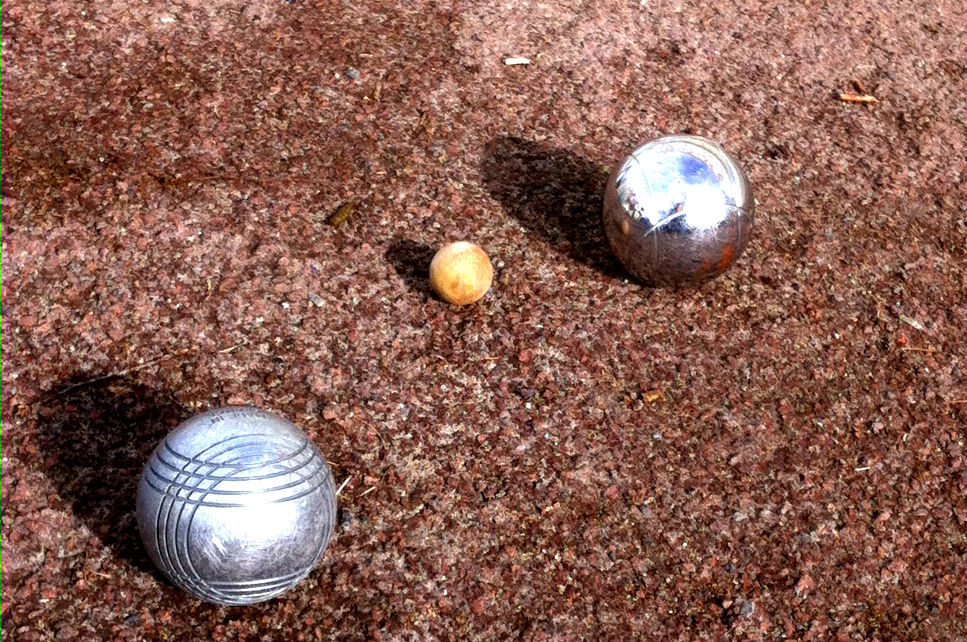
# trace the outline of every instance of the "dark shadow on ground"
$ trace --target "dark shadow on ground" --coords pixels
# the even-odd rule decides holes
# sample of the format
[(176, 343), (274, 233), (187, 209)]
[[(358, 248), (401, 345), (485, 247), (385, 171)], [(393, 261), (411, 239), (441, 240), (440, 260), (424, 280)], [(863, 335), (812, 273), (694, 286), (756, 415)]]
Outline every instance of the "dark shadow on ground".
[(151, 453), (162, 437), (190, 414), (188, 410), (176, 403), (171, 396), (125, 378), (112, 378), (91, 384), (78, 384), (78, 379), (65, 382), (59, 389), (63, 391), (41, 402), (38, 411), (39, 428), (38, 445), (47, 455), (47, 473), (63, 500), (103, 543), (140, 570), (158, 575), (140, 540), (135, 515), (135, 503), (140, 474)]
[(606, 169), (573, 152), (514, 137), (500, 137), (490, 142), (485, 151), (481, 169), (485, 187), (501, 204), (505, 211), (520, 221), (523, 226), (553, 248), (574, 260), (582, 262), (610, 276), (623, 276), (619, 263), (612, 255), (601, 226), (601, 209), (608, 176)]
[(429, 295), (431, 294), (429, 283), (429, 265), (435, 253), (435, 249), (427, 244), (407, 239), (395, 239), (385, 253), (385, 257), (410, 289)]

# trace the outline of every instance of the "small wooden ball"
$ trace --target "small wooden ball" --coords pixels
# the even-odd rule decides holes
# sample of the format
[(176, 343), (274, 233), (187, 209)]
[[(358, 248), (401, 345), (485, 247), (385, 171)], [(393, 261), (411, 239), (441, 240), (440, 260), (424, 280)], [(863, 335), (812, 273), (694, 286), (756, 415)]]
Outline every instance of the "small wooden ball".
[(446, 245), (437, 252), (431, 262), (429, 270), (430, 285), (440, 298), (451, 304), (464, 305), (475, 302), (482, 298), (490, 288), (493, 280), (493, 269), (488, 256), (481, 248), (470, 242), (460, 241)]

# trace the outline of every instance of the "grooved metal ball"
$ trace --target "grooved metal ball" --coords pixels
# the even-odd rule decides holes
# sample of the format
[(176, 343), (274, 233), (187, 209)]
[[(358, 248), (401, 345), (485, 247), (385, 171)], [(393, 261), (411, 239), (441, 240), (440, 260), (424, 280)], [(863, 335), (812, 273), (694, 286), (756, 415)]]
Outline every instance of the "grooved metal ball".
[(603, 226), (612, 250), (629, 272), (647, 286), (680, 286), (697, 285), (725, 271), (743, 252), (750, 238), (754, 217), (754, 198), (747, 178), (735, 160), (717, 145), (699, 136), (675, 135), (660, 138), (641, 146), (619, 164), (611, 176), (606, 190), (603, 211)]
[(312, 570), (330, 542), (335, 523), (336, 505), (333, 477), (324, 456), (299, 428), (278, 415), (249, 407), (224, 407), (189, 418), (165, 437), (152, 454), (141, 477), (137, 498), (137, 519), (140, 533), (151, 559), (173, 583), (199, 599), (223, 605), (244, 605), (271, 599), (295, 585)]

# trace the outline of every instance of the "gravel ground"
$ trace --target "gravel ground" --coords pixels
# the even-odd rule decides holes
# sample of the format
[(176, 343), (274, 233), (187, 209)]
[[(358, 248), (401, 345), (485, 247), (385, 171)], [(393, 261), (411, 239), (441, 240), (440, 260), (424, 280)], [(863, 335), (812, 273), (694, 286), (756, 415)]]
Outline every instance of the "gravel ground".
[[(967, 478), (965, 471), (967, 288), (967, 8), (954, 0), (713, 3), (685, 0), (527, 3), (225, 0), (142, 2), (3, 3), (2, 632), (9, 640), (643, 639), (950, 640), (967, 638)], [(257, 606), (226, 609), (189, 599), (154, 572), (137, 536), (132, 502), (141, 468), (161, 435), (195, 412), (231, 402), (278, 411), (304, 428), (330, 460), (340, 494), (340, 528), (319, 566), (291, 593)], [(630, 280), (608, 251), (598, 223), (609, 168), (637, 144), (665, 133), (697, 133), (719, 142), (745, 166), (759, 203), (750, 250), (726, 274), (696, 290), (649, 290)], [(428, 290), (426, 269), (437, 246), (462, 238), (486, 248), (497, 270), (487, 298), (467, 308), (448, 307)], [(840, 92), (873, 95), (876, 103), (843, 102)], [(328, 219), (348, 202), (356, 206), (341, 226)], [(530, 65), (504, 65), (510, 55), (530, 58)]]

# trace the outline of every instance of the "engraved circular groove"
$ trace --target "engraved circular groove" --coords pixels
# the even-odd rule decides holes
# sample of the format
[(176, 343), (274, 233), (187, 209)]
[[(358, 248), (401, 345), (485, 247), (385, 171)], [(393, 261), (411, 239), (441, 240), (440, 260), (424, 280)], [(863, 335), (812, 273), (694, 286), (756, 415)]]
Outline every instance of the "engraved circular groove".
[[(222, 604), (251, 604), (271, 598), (294, 586), (312, 570), (333, 537), (336, 512), (335, 491), (331, 469), (314, 444), (292, 424), (269, 413), (230, 410), (219, 416), (215, 410), (207, 420), (202, 415), (187, 421), (161, 442), (145, 466), (138, 498), (138, 519), (144, 541), (156, 563), (172, 582), (200, 599)], [(246, 556), (244, 565), (232, 562), (236, 556)], [(247, 417), (253, 419), (250, 426), (245, 425)]]

